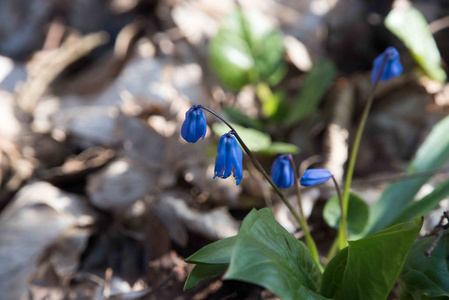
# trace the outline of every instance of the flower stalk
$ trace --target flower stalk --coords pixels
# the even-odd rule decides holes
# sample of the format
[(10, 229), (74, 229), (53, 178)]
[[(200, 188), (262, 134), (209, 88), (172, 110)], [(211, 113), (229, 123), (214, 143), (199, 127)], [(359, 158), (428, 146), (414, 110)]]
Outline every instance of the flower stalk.
[[(316, 245), (308, 229), (307, 223), (304, 218), (301, 203), (300, 208), (301, 217), (298, 214), (282, 192), (276, 185), (271, 178), (264, 169), (260, 163), (250, 149), (248, 148), (232, 125), (225, 120), (220, 116), (213, 111), (203, 106), (198, 105), (198, 107), (210, 113), (216, 117), (220, 120), (230, 128), (230, 133), (233, 134), (251, 160), (254, 165), (258, 170), (270, 184), (275, 192), (279, 196), (282, 201), (287, 207), (304, 232), (306, 240), (306, 244), (314, 259), (321, 268), (319, 257)], [(295, 171), (295, 182), (297, 182), (297, 176)], [(299, 203), (302, 201), (298, 198)]]
[(339, 246), (340, 250), (347, 246), (347, 240), (348, 236), (347, 229), (347, 217), (349, 197), (350, 189), (356, 160), (361, 140), (366, 123), (368, 115), (372, 105), (374, 98), (374, 94), (380, 80), (384, 72), (385, 67), (389, 59), (389, 55), (390, 54), (386, 53), (383, 58), (382, 64), (379, 71), (376, 75), (374, 83), (369, 94), (368, 100), (364, 108), (361, 120), (358, 127), (351, 152), (348, 167), (346, 173), (345, 184), (343, 193), (343, 197), (341, 205), (341, 216), (338, 236)]

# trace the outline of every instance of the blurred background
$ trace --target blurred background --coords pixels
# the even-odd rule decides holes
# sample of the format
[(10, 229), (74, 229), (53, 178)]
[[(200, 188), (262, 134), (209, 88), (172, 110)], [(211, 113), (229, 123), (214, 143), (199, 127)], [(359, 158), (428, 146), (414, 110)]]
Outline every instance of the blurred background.
[[(196, 103), (211, 108), (239, 126), (243, 137), (268, 171), (277, 154), (292, 152), (302, 171), (311, 165), (329, 168), (341, 182), (350, 142), (371, 86), (369, 73), (373, 59), (389, 46), (398, 48), (405, 71), (401, 76), (379, 86), (360, 150), (355, 173), (354, 190), (369, 202), (375, 201), (392, 177), (402, 174), (417, 148), (432, 128), (449, 110), (449, 86), (445, 84), (449, 47), (449, 2), (444, 0), (395, 1), (391, 0), (240, 0), (0, 0), (0, 299), (276, 299), (273, 295), (258, 286), (215, 278), (203, 282), (196, 288), (183, 292), (183, 285), (192, 267), (184, 262), (185, 258), (212, 241), (235, 235), (243, 218), (251, 208), (270, 207), (281, 224), (298, 238), (302, 237), (289, 213), (248, 159), (244, 157), (244, 178), (238, 187), (233, 179), (212, 179), (218, 137), (227, 130), (210, 115), (206, 115), (209, 126), (205, 140), (190, 145), (180, 138), (180, 129), (188, 108)], [(322, 253), (326, 253), (336, 233), (321, 217), (325, 201), (333, 194), (332, 188), (325, 185), (304, 190), (304, 205), (315, 238)], [(444, 200), (426, 228), (432, 228), (447, 204)], [(286, 190), (294, 205), (294, 191)], [(426, 30), (417, 33), (415, 25)]]

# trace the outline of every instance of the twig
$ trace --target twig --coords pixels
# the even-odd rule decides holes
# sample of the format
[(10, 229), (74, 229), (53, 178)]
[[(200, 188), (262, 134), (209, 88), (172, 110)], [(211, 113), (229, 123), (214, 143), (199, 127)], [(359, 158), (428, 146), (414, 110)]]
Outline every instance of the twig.
[[(435, 238), (432, 243), (429, 247), (424, 253), (424, 255), (429, 259), (431, 254), (437, 246), (439, 241), (441, 238), (443, 234), (449, 227), (449, 213), (446, 211), (444, 211), (439, 223), (432, 232), (435, 237)], [(448, 223), (445, 225), (443, 225), (445, 219)]]

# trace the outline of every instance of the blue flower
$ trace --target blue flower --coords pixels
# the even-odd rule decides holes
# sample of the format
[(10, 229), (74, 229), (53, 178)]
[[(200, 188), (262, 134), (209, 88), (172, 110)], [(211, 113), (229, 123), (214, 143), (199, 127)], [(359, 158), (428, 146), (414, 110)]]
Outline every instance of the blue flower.
[(333, 175), (328, 170), (324, 169), (308, 169), (303, 175), (301, 179), (300, 180), (301, 185), (306, 186), (311, 186), (319, 184), (328, 181)]
[(294, 182), (294, 172), (291, 165), (289, 158), (290, 155), (285, 154), (278, 157), (273, 163), (271, 170), (271, 177), (276, 186), (280, 188), (287, 188), (292, 186)]
[(216, 158), (215, 163), (214, 178), (219, 177), (224, 178), (228, 178), (231, 174), (232, 170), (234, 176), (236, 179), (236, 183), (238, 186), (243, 176), (242, 159), (242, 151), (234, 136), (230, 133), (226, 133), (220, 138), (217, 149), (218, 154)]
[(371, 74), (371, 78), (372, 84), (375, 84), (377, 78), (381, 70), (385, 58), (387, 55), (387, 60), (382, 74), (379, 81), (387, 81), (395, 77), (399, 76), (402, 72), (403, 68), (399, 60), (400, 56), (397, 50), (393, 47), (388, 47), (385, 51), (376, 58), (373, 63), (373, 68)]
[(187, 142), (194, 143), (200, 139), (201, 137), (203, 140), (206, 133), (207, 128), (205, 115), (199, 105), (193, 105), (186, 113), (186, 117), (181, 129), (181, 135)]

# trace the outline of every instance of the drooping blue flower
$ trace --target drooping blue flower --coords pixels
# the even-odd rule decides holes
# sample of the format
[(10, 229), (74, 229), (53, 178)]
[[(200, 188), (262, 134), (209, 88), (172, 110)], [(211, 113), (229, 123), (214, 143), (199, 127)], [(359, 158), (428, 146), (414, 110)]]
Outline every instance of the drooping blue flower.
[(383, 72), (380, 78), (380, 81), (387, 81), (395, 77), (399, 76), (402, 72), (403, 68), (399, 60), (400, 56), (398, 51), (393, 47), (388, 47), (385, 51), (376, 58), (373, 63), (373, 68), (371, 74), (371, 78), (372, 84), (374, 84), (381, 70), (383, 62), (387, 55), (387, 61), (384, 68)]
[(285, 154), (280, 156), (273, 162), (271, 170), (271, 177), (276, 186), (280, 188), (287, 188), (292, 186), (294, 182), (294, 175), (292, 167), (289, 159), (289, 155)]
[(181, 129), (181, 135), (187, 142), (194, 143), (200, 139), (201, 137), (203, 140), (206, 133), (207, 128), (205, 115), (199, 105), (193, 105), (186, 113), (186, 117)]
[(219, 177), (224, 178), (228, 178), (231, 174), (232, 170), (234, 176), (236, 180), (236, 184), (239, 185), (243, 175), (242, 160), (242, 151), (237, 141), (234, 136), (230, 133), (226, 133), (220, 138), (217, 149), (218, 154), (216, 158), (215, 163), (214, 178)]
[(311, 186), (319, 184), (328, 181), (332, 176), (331, 172), (326, 169), (308, 169), (303, 175), (300, 180), (301, 185), (306, 186)]

